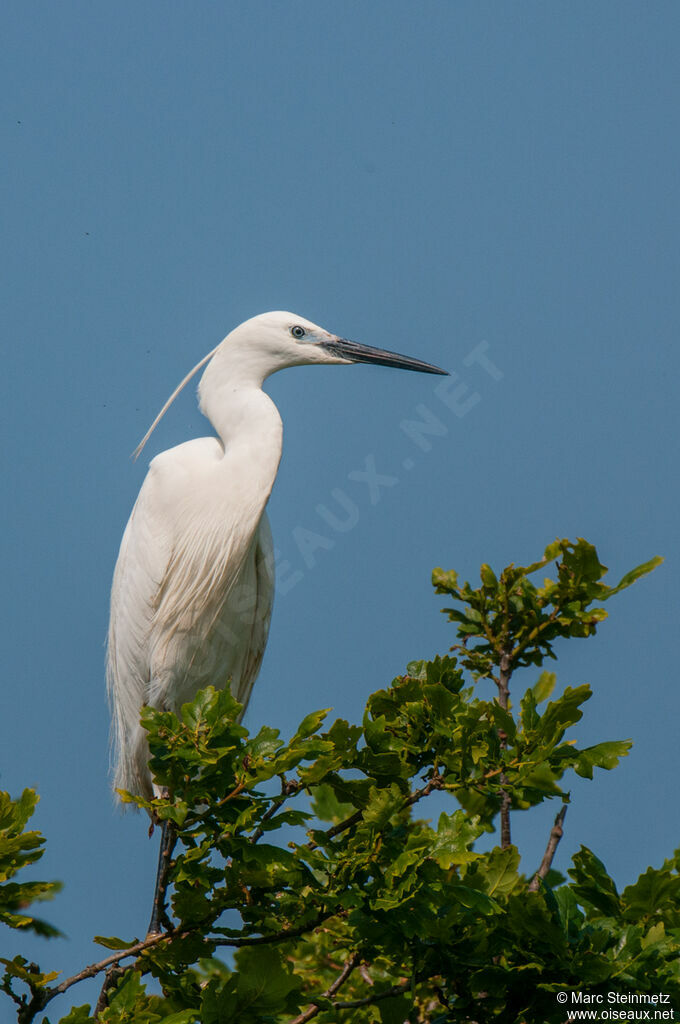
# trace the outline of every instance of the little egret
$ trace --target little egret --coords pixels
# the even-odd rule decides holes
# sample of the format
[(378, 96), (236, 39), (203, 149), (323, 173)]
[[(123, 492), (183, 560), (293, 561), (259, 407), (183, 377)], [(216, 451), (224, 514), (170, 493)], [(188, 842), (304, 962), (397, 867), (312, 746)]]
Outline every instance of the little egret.
[(278, 370), (298, 365), (370, 363), (443, 375), (445, 370), (402, 355), (362, 345), (334, 335), (303, 318), (287, 312), (271, 312), (254, 317), (236, 328), (193, 368), (169, 398), (136, 451), (138, 455), (162, 416), (191, 377), (208, 362), (198, 387), (200, 408), (218, 435), (191, 440), (161, 453), (152, 460), (123, 536), (112, 585), (107, 660), (107, 688), (112, 711), (115, 770), (114, 787), (149, 798), (153, 795), (146, 734), (139, 722), (141, 706), (175, 711), (208, 684), (223, 688), (229, 681), (234, 695), (245, 709), (261, 662), (267, 639), (274, 588), (272, 539), (265, 508), (275, 480), (282, 449), (282, 423), (276, 406), (261, 388), (266, 377)]

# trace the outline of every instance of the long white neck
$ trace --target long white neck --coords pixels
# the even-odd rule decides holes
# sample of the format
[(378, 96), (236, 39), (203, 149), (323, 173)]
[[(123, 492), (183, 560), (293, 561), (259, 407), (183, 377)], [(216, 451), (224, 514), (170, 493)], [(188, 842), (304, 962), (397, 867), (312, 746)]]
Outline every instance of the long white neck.
[(226, 346), (218, 350), (203, 374), (198, 390), (201, 411), (210, 420), (222, 443), (226, 456), (244, 455), (252, 460), (252, 478), (265, 487), (268, 495), (274, 482), (282, 450), (282, 422), (274, 402), (262, 391), (262, 383), (266, 375), (256, 363), (244, 360), (241, 353), (233, 352)]

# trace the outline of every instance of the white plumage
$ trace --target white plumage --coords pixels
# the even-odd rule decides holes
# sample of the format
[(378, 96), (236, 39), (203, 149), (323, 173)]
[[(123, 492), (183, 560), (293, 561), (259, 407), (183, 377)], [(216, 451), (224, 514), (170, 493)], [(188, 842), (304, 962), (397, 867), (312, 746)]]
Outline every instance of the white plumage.
[(123, 536), (113, 579), (107, 661), (107, 684), (112, 713), (116, 788), (151, 797), (152, 789), (145, 732), (138, 723), (141, 705), (176, 710), (202, 687), (230, 685), (235, 697), (246, 706), (261, 662), (267, 640), (274, 590), (273, 545), (265, 509), (276, 475), (281, 454), (282, 422), (274, 404), (261, 388), (265, 378), (280, 368), (306, 364), (373, 362), (436, 373), (445, 372), (422, 362), (344, 340), (291, 313), (275, 312), (255, 317), (234, 330), (190, 372), (165, 405), (141, 446), (185, 383), (208, 361), (199, 385), (200, 406), (218, 435), (192, 440), (159, 454), (151, 463)]

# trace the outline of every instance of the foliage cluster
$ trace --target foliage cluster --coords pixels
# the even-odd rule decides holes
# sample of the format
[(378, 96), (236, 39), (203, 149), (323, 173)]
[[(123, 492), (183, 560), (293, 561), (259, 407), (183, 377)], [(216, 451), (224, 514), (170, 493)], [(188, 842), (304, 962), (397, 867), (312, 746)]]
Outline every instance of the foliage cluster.
[[(228, 1024), (305, 1024), (432, 1022), (436, 1024), (563, 1024), (566, 1015), (555, 997), (564, 990), (666, 992), (680, 1006), (680, 852), (619, 893), (601, 861), (585, 846), (574, 856), (567, 879), (551, 868), (570, 795), (565, 783), (571, 772), (591, 780), (595, 768), (612, 769), (631, 747), (628, 740), (609, 740), (581, 749), (570, 734), (592, 692), (587, 686), (568, 687), (555, 698), (556, 675), (542, 669), (558, 638), (589, 637), (607, 614), (601, 604), (656, 566), (657, 558), (631, 571), (613, 588), (602, 582), (606, 571), (590, 543), (561, 540), (549, 545), (542, 560), (525, 567), (509, 566), (498, 576), (485, 564), (478, 589), (459, 582), (455, 573), (434, 570), (433, 585), (454, 602), (446, 611), (459, 634), (452, 655), (409, 664), (406, 674), (370, 696), (361, 727), (339, 719), (327, 726), (325, 710), (309, 713), (287, 743), (269, 726), (252, 736), (236, 721), (239, 709), (229, 692), (207, 689), (177, 715), (144, 710), (154, 776), (170, 795), (142, 805), (170, 828), (174, 844), (167, 880), (168, 907), (162, 933), (145, 938), (97, 938), (112, 953), (90, 969), (60, 983), (19, 957), (5, 960), (4, 993), (14, 1001), (19, 1024), (39, 1020), (51, 999), (97, 971), (106, 976), (98, 1006), (74, 1007), (60, 1024)], [(548, 800), (561, 806), (541, 864), (524, 873), (510, 835), (510, 817)], [(35, 833), (23, 833), (31, 798), (1, 804), (0, 871), (13, 872), (38, 856)], [(0, 919), (12, 927), (48, 928), (16, 908), (52, 892), (43, 882), (0, 889)], [(515, 710), (509, 699), (509, 679), (522, 667), (535, 674)], [(538, 586), (530, 578), (555, 561), (556, 575)], [(480, 697), (485, 679), (498, 687), (494, 698)], [(161, 995), (147, 991), (148, 977), (156, 978)], [(500, 825), (500, 844), (484, 837)]]

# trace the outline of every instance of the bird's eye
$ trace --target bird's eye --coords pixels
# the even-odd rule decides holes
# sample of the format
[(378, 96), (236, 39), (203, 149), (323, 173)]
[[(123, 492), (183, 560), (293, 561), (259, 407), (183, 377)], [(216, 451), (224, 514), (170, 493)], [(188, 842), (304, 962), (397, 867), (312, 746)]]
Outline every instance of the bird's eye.
[(290, 332), (295, 339), (300, 339), (304, 337), (306, 332), (301, 326), (297, 325), (290, 328)]

